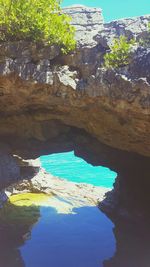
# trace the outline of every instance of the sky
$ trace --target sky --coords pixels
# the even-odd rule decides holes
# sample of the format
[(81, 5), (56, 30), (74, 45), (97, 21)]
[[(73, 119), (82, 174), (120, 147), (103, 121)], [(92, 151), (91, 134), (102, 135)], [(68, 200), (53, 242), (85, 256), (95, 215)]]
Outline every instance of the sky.
[(62, 6), (69, 6), (74, 4), (78, 4), (95, 7), (99, 7), (102, 8), (103, 12), (104, 19), (106, 22), (121, 18), (131, 17), (144, 15), (149, 14), (150, 14), (150, 0), (63, 0), (63, 2)]

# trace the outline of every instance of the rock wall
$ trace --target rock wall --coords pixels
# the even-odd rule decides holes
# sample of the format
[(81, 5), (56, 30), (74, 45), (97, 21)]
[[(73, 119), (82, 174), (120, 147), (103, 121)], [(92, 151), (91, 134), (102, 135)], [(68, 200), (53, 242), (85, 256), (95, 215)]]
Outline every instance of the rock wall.
[(147, 25), (150, 20), (150, 16), (122, 20), (106, 24), (103, 24), (103, 19), (100, 10), (78, 6), (70, 8), (64, 10), (73, 17), (73, 25), (76, 27), (77, 49), (68, 55), (61, 55), (59, 47), (45, 45), (22, 41), (18, 42), (1, 43), (0, 46), (0, 112), (1, 116), (0, 125), (0, 136), (10, 135), (25, 138), (35, 138), (41, 140), (46, 140), (50, 138), (48, 132), (50, 120), (59, 120), (64, 124), (84, 129), (101, 142), (116, 148), (136, 152), (146, 156), (150, 156), (150, 108), (150, 92), (149, 75), (150, 63), (149, 59), (150, 55), (150, 50), (142, 47), (135, 47), (132, 57), (132, 62), (128, 68), (121, 68), (116, 71), (103, 69), (103, 56), (113, 38), (122, 34), (139, 38), (147, 28)]

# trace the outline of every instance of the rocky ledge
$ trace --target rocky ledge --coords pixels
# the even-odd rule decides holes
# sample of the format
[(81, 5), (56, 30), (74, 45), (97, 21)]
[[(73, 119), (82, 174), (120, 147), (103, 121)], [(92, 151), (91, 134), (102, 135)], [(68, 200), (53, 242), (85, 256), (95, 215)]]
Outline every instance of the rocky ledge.
[(6, 196), (4, 200), (4, 194), (3, 192), (3, 197), (4, 201), (11, 195), (15, 194), (26, 193), (43, 193), (49, 195), (53, 195), (63, 200), (63, 199), (71, 203), (72, 203), (72, 210), (74, 208), (73, 207), (86, 206), (94, 206), (96, 205), (104, 199), (105, 193), (109, 191), (111, 189), (107, 188), (98, 187), (88, 184), (80, 183), (76, 183), (59, 178), (47, 173), (44, 169), (40, 168), (40, 171), (31, 179), (30, 180), (26, 179), (23, 180), (6, 188), (5, 192)]

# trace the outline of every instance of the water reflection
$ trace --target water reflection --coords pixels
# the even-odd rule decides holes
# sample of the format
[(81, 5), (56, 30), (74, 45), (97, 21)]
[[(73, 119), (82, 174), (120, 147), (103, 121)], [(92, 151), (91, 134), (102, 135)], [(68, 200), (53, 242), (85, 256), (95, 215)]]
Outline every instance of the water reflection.
[(41, 218), (33, 229), (31, 239), (27, 241), (21, 249), (21, 253), (26, 267), (40, 267), (42, 266), (47, 267), (51, 266), (56, 267), (60, 266), (71, 267), (69, 266), (76, 267), (103, 267), (103, 260), (113, 255), (115, 251), (115, 239), (112, 231), (113, 225), (109, 219), (95, 207), (86, 207), (74, 208), (73, 213), (65, 214), (58, 214), (54, 208), (42, 207), (41, 210)]
[[(72, 210), (62, 208), (55, 210), (53, 201), (53, 207), (47, 206), (40, 207), (36, 206), (33, 214), (27, 218), (27, 214), (31, 214), (31, 207), (23, 206), (14, 206), (11, 204), (7, 213), (5, 209), (6, 216), (0, 217), (0, 267), (57, 267), (61, 266), (68, 267), (140, 267), (150, 267), (150, 231), (148, 228), (138, 227), (122, 222), (118, 222), (114, 225), (106, 216), (95, 207), (79, 207)], [(9, 217), (9, 222), (5, 219)]]

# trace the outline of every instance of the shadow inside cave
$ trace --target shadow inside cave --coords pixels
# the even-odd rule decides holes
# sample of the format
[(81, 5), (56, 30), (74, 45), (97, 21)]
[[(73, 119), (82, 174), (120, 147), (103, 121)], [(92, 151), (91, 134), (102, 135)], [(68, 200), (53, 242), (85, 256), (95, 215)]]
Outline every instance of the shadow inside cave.
[(149, 267), (150, 265), (150, 230), (148, 225), (138, 226), (133, 225), (126, 222), (125, 223), (121, 222), (119, 222), (115, 224), (114, 230), (113, 230), (116, 241), (116, 251), (113, 257), (104, 261), (104, 267)]

